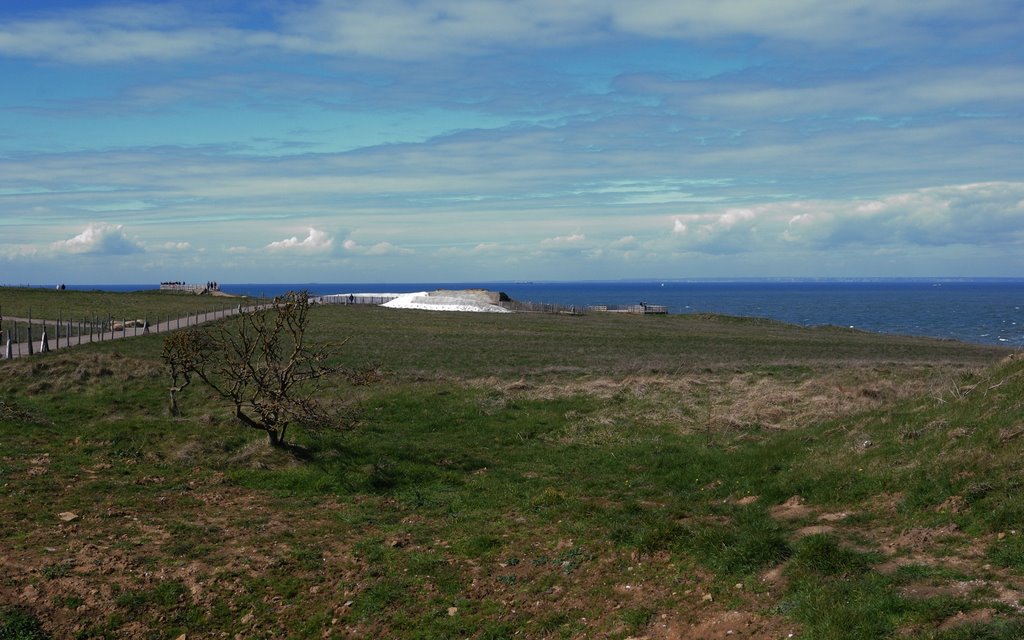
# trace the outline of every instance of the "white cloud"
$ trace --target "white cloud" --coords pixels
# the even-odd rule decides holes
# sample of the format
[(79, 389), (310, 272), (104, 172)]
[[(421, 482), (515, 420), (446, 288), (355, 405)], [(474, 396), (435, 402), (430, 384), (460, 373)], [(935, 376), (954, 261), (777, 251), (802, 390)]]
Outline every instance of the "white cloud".
[(602, 41), (621, 35), (694, 40), (751, 36), (831, 48), (889, 45), (923, 39), (928, 20), (942, 20), (966, 32), (1004, 28), (1013, 17), (1012, 3), (988, 0), (965, 3), (954, 0), (855, 0), (840, 2), (825, 0), (782, 0), (768, 4), (759, 0), (687, 0), (636, 0), (626, 3), (615, 0), (481, 0), (458, 2), (451, 0), (322, 0), (312, 3), (292, 3), (280, 12), (278, 24), (257, 28), (243, 26), (245, 16), (166, 7), (153, 3), (64, 12), (60, 15), (40, 13), (9, 17), (0, 28), (0, 54), (60, 60), (77, 64), (131, 61), (163, 61), (236, 51), (279, 51), (406, 60), (492, 53), (513, 46), (554, 47)]
[(585, 235), (578, 233), (567, 235), (559, 236), (542, 240), (540, 244), (545, 248), (558, 248), (578, 245), (586, 241)]
[(406, 248), (396, 246), (389, 242), (383, 241), (370, 246), (361, 245), (351, 239), (347, 239), (343, 244), (343, 247), (347, 252), (359, 255), (372, 256), (399, 255), (411, 255), (415, 253), (413, 250)]
[(310, 227), (308, 230), (308, 234), (304, 239), (300, 239), (296, 236), (278, 241), (272, 242), (265, 247), (272, 251), (291, 250), (313, 253), (328, 251), (333, 247), (334, 241), (333, 237), (323, 231)]
[[(985, 11), (979, 7), (968, 7), (953, 0), (911, 0), (895, 3), (884, 0), (847, 0), (843, 2), (831, 2), (827, 0), (783, 0), (767, 3), (757, 0), (734, 0), (727, 2), (712, 0), (690, 0), (686, 2), (671, 0), (645, 0), (618, 5), (617, 10), (612, 10), (613, 19), (620, 29), (639, 35), (662, 37), (708, 38), (735, 35), (751, 35), (820, 44), (852, 43), (862, 45), (891, 40), (898, 36), (906, 38), (914, 32), (915, 22), (931, 16), (958, 16), (968, 23)], [(988, 8), (994, 8), (999, 3), (987, 2)]]
[(53, 59), (79, 64), (108, 63), (126, 61), (154, 60), (158, 61), (197, 57), (210, 54), (222, 48), (225, 43), (242, 43), (243, 39), (239, 31), (220, 29), (196, 29), (184, 27), (168, 31), (131, 26), (110, 25), (94, 22), (79, 22), (61, 19), (9, 24), (0, 31), (0, 54)]
[(188, 251), (192, 246), (190, 242), (177, 242), (169, 241), (155, 245), (155, 248), (167, 251)]
[(90, 224), (79, 234), (69, 239), (55, 242), (49, 246), (58, 253), (112, 255), (123, 255), (145, 251), (140, 243), (126, 235), (122, 225), (116, 225), (100, 222)]
[(884, 0), (855, 0), (837, 3), (827, 0), (783, 0), (771, 3), (754, 0), (688, 0), (636, 0), (626, 3), (615, 0), (517, 0), (477, 0), (473, 2), (453, 2), (449, 0), (358, 0), (342, 3), (323, 0), (312, 7), (291, 12), (284, 21), (285, 33), (277, 45), (287, 49), (410, 60), (428, 57), (488, 53), (513, 45), (555, 47), (599, 41), (619, 35), (694, 40), (750, 36), (829, 47), (857, 47), (887, 45), (923, 39), (928, 18), (958, 22), (965, 31), (997, 25), (999, 17), (1012, 17), (1012, 10), (997, 0), (979, 0), (981, 4), (968, 6), (954, 0), (920, 0), (895, 3)]
[(843, 71), (830, 78), (821, 78), (810, 84), (785, 82), (776, 77), (753, 74), (748, 76), (720, 77), (693, 81), (672, 79), (650, 74), (624, 75), (616, 80), (616, 88), (628, 96), (656, 98), (687, 112), (722, 121), (732, 117), (748, 118), (755, 113), (760, 120), (849, 114), (858, 123), (888, 124), (901, 115), (935, 112), (981, 104), (1009, 105), (1024, 100), (1024, 71), (1011, 65), (977, 66), (959, 64), (943, 68), (922, 69), (901, 67), (868, 73)]
[(959, 245), (990, 246), (1024, 244), (1024, 182), (1000, 182), (945, 186), (894, 194), (870, 200), (816, 200), (769, 203), (717, 212), (679, 215), (673, 218), (671, 235), (680, 246), (710, 253), (740, 251), (785, 251), (795, 248), (827, 250), (856, 246), (895, 247), (937, 247)]
[(461, 258), (484, 255), (489, 256), (505, 255), (514, 249), (506, 245), (501, 245), (497, 243), (486, 242), (477, 244), (473, 246), (447, 246), (441, 247), (433, 251), (431, 255), (442, 259)]

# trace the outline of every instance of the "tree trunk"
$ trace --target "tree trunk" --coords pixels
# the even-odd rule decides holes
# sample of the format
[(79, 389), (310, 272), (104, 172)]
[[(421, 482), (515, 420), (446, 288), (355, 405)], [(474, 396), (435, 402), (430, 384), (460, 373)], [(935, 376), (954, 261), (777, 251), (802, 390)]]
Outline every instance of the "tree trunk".
[(261, 422), (257, 422), (243, 412), (241, 406), (236, 405), (236, 416), (242, 423), (251, 428), (263, 431), (267, 433), (268, 439), (271, 446), (282, 448), (287, 448), (283, 438), (283, 434), (279, 434), (276, 429)]
[(284, 446), (283, 441), (279, 436), (276, 430), (271, 429), (267, 428), (266, 431), (271, 446), (279, 448)]

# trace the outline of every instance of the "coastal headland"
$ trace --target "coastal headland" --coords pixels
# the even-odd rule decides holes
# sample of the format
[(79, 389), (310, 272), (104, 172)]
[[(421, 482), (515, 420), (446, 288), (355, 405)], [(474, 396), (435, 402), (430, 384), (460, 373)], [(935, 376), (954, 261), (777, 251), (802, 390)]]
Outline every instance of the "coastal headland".
[[(1021, 638), (1024, 532), (1021, 528), (1024, 364), (1012, 349), (826, 327), (804, 328), (768, 320), (701, 314), (680, 315), (439, 313), (365, 305), (325, 304), (312, 307), (306, 340), (336, 345), (331, 362), (340, 371), (319, 398), (359, 415), (355, 428), (344, 432), (295, 433), (299, 452), (276, 450), (238, 424), (233, 410), (200, 384), (180, 392), (181, 416), (167, 412), (168, 373), (160, 354), (165, 334), (99, 342), (0, 363), (0, 630), (27, 629), (37, 637), (467, 637), (748, 638)], [(104, 305), (111, 316), (192, 315), (213, 300), (228, 310), (240, 301), (166, 293), (116, 294), (47, 291), (33, 299), (33, 317), (46, 318), (62, 304)], [(0, 313), (15, 313), (13, 298), (4, 297)], [(374, 371), (356, 380), (344, 371)]]

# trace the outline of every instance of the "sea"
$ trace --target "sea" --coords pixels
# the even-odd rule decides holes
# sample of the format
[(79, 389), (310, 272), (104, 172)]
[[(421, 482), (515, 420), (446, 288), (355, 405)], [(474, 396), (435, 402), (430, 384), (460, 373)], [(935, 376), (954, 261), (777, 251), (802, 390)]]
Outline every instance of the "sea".
[[(219, 284), (223, 292), (256, 296), (273, 296), (304, 289), (313, 294), (362, 293), (401, 293), (447, 289), (480, 288), (504, 292), (517, 301), (578, 306), (645, 303), (666, 306), (670, 314), (709, 313), (768, 318), (804, 326), (830, 325), (854, 328), (872, 332), (922, 336), (1024, 349), (1024, 279), (944, 279), (796, 280), (675, 280), (544, 282), (349, 283)], [(154, 289), (159, 285), (68, 285), (69, 289), (127, 291)]]

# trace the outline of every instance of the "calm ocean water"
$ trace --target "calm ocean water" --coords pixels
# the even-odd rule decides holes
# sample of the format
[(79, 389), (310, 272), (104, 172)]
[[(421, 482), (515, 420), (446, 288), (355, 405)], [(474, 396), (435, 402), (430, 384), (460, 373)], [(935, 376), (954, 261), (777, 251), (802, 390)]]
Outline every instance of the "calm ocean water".
[[(741, 316), (764, 317), (806, 326), (835, 325), (876, 332), (916, 335), (1024, 348), (1024, 279), (972, 280), (947, 280), (799, 281), (678, 281), (550, 282), (358, 283), (256, 284), (221, 284), (221, 289), (230, 293), (271, 296), (303, 288), (317, 294), (360, 292), (409, 292), (447, 288), (483, 288), (505, 292), (515, 300), (583, 306), (598, 304), (633, 304), (641, 302), (667, 306), (671, 314), (712, 312)], [(71, 286), (75, 289), (133, 290), (157, 288), (153, 285)]]

